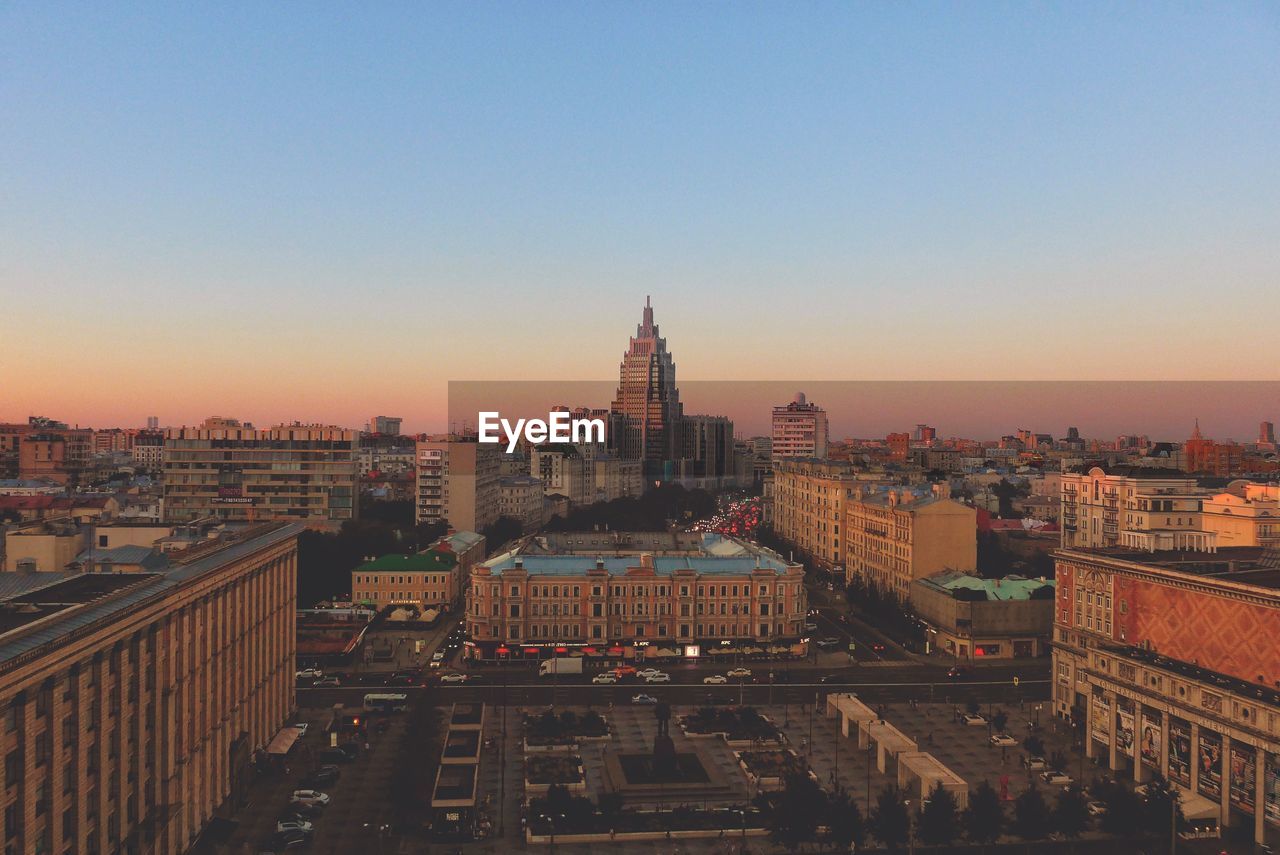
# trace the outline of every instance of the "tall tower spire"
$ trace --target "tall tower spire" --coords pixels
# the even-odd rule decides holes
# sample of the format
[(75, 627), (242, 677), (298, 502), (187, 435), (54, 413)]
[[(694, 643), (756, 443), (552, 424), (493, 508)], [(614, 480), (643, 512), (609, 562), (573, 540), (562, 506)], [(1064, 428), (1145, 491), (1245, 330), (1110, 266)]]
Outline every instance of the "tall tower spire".
[(653, 312), (651, 304), (651, 298), (646, 295), (646, 300), (642, 315), (642, 323), (638, 329), (637, 333), (637, 337), (644, 338), (654, 337), (658, 334), (653, 321)]

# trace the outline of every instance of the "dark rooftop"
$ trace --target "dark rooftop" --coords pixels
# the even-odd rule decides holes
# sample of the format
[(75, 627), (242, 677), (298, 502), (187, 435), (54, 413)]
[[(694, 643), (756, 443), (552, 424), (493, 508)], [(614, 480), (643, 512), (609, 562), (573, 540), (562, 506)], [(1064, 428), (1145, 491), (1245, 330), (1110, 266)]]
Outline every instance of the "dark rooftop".
[(1268, 588), (1280, 589), (1280, 554), (1274, 549), (1241, 546), (1221, 548), (1214, 553), (1177, 550), (1166, 550), (1151, 552), (1122, 547), (1087, 549), (1066, 548), (1062, 551), (1094, 555), (1158, 567), (1183, 573)]

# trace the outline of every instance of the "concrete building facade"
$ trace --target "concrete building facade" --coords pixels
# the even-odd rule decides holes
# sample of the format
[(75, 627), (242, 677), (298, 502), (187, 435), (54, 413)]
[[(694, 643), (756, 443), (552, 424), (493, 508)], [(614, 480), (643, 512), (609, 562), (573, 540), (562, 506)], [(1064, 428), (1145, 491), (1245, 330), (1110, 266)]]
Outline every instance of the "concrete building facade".
[(771, 454), (774, 459), (805, 458), (826, 458), (829, 440), (829, 432), (826, 412), (816, 404), (808, 403), (804, 393), (798, 393), (793, 401), (785, 405), (773, 408)]
[(499, 516), (500, 493), (499, 488), (500, 451), (498, 445), (478, 443), (475, 437), (448, 434), (417, 442), (417, 473), (416, 516), (418, 523), (447, 521), (454, 529), (477, 531), (493, 523)]

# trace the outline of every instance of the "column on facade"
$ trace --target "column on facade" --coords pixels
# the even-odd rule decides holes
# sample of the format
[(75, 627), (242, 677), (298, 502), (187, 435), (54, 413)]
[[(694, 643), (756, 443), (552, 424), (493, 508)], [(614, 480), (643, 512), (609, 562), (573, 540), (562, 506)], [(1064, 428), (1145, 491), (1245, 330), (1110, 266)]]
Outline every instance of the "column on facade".
[(1121, 756), (1118, 744), (1119, 714), (1118, 696), (1113, 692), (1106, 692), (1108, 712), (1110, 718), (1108, 730), (1108, 754), (1109, 768), (1112, 772), (1119, 770), (1121, 765), (1120, 760)]
[(1085, 709), (1085, 725), (1083, 737), (1085, 749), (1085, 756), (1091, 760), (1095, 759), (1095, 751), (1093, 735), (1095, 711), (1094, 713), (1095, 704), (1093, 700), (1092, 693), (1086, 698)]
[(1220, 801), (1220, 824), (1224, 829), (1230, 825), (1230, 771), (1231, 738), (1225, 732), (1221, 738), (1221, 754), (1219, 760), (1221, 786)]
[(1190, 741), (1191, 745), (1189, 761), (1190, 767), (1190, 792), (1194, 794), (1199, 792), (1198, 784), (1200, 759), (1200, 726), (1194, 722), (1190, 722)]
[(1133, 753), (1134, 779), (1136, 783), (1142, 783), (1148, 776), (1142, 760), (1141, 747), (1143, 735), (1145, 731), (1145, 707), (1139, 702), (1135, 702), (1134, 718), (1135, 726), (1135, 733), (1132, 747)]

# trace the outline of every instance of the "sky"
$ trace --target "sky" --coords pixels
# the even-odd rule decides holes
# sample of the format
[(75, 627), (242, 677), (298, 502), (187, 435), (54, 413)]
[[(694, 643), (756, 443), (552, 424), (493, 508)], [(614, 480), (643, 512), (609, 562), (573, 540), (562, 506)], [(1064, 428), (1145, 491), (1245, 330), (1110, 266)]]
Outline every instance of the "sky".
[[(1280, 7), (1267, 3), (752, 3), (96, 4), (49, 2), (0, 4), (0, 421), (41, 414), (83, 424), (193, 423), (213, 413), (264, 423), (297, 419), (359, 426), (376, 412), (404, 416), (409, 430), (439, 430), (447, 417), (447, 381), (611, 379), (649, 293), (683, 380), (1275, 380), (1280, 257)], [(1252, 406), (1220, 416), (1239, 435), (1265, 416)]]

